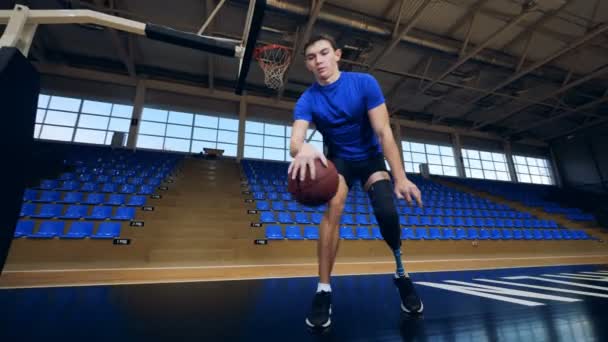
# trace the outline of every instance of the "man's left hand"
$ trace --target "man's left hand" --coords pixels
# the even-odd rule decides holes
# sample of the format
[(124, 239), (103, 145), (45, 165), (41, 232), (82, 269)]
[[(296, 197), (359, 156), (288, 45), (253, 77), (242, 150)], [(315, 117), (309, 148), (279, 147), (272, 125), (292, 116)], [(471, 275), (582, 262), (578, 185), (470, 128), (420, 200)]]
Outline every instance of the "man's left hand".
[(412, 199), (415, 199), (419, 207), (423, 206), (420, 189), (419, 191), (418, 187), (414, 183), (407, 179), (400, 181), (395, 183), (394, 192), (398, 199), (405, 199), (412, 206)]

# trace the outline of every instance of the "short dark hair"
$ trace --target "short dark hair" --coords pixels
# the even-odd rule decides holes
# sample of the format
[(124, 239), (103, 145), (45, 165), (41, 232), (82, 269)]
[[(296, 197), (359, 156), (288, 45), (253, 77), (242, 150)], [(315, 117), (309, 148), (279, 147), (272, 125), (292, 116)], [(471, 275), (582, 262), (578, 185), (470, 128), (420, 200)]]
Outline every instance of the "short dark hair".
[(334, 50), (337, 50), (338, 48), (335, 40), (331, 35), (327, 34), (319, 34), (314, 36), (313, 36), (308, 40), (304, 46), (303, 52), (305, 53), (306, 49), (310, 46), (319, 41), (323, 40), (328, 41)]

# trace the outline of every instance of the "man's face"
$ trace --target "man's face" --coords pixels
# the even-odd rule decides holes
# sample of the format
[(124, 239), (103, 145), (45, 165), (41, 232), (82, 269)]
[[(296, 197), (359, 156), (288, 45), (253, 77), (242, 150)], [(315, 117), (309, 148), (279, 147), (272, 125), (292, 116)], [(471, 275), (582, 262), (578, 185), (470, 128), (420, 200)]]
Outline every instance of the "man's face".
[(338, 62), (341, 56), (341, 49), (334, 50), (330, 42), (326, 40), (319, 40), (307, 48), (305, 52), (305, 60), (307, 69), (312, 72), (317, 80), (327, 80), (333, 75), (338, 72)]

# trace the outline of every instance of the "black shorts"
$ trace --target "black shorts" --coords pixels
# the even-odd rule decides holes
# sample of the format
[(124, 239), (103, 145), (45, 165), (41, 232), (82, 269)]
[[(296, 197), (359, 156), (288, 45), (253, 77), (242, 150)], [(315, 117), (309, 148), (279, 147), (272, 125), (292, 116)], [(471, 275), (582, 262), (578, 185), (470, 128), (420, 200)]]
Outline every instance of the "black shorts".
[(334, 157), (335, 158), (329, 158), (334, 164), (339, 174), (344, 177), (349, 189), (353, 187), (352, 186), (357, 180), (361, 181), (362, 188), (372, 174), (379, 171), (387, 171), (383, 154), (378, 155), (365, 160), (355, 161), (346, 160)]

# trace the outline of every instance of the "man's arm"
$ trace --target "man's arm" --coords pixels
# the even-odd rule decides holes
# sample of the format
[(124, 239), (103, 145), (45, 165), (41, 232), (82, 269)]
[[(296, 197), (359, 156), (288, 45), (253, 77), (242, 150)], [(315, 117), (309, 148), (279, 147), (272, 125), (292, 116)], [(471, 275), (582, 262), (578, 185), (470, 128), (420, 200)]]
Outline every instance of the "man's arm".
[(319, 158), (324, 166), (328, 166), (327, 161), (323, 153), (317, 150), (313, 145), (309, 144), (304, 141), (309, 124), (309, 122), (305, 120), (295, 120), (292, 129), (292, 134), (290, 140), (290, 154), (294, 159), (288, 169), (288, 173), (292, 173), (292, 179), (295, 179), (299, 173), (301, 181), (305, 180), (307, 167), (310, 170), (311, 178), (315, 180), (316, 174), (314, 159)]
[(301, 148), (304, 143), (306, 133), (309, 126), (309, 122), (305, 120), (295, 120), (293, 124), (291, 136), (290, 141), (290, 154), (293, 159), (297, 155)]
[(411, 197), (415, 198), (418, 204), (422, 206), (420, 191), (412, 182), (408, 180), (404, 170), (402, 160), (391, 129), (388, 111), (384, 103), (369, 110), (368, 113), (372, 127), (379, 139), (385, 156), (390, 166), (395, 183), (395, 192), (398, 198), (404, 198), (411, 203)]

